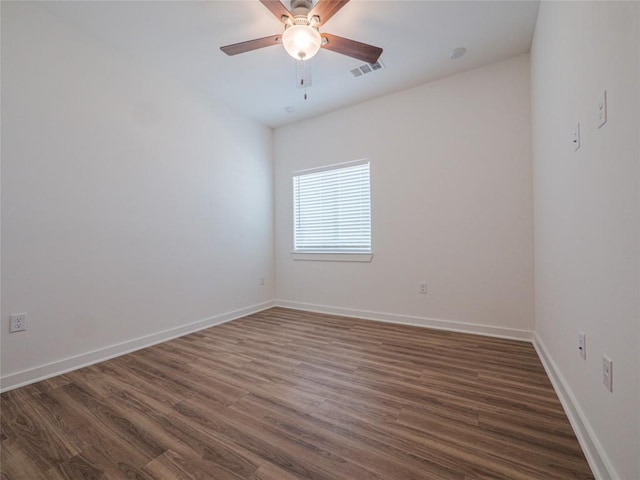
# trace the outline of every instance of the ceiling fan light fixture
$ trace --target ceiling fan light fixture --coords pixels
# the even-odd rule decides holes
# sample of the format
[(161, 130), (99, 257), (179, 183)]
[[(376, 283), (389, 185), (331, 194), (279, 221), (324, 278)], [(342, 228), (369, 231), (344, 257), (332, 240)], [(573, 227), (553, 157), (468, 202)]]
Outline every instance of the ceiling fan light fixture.
[(308, 25), (295, 25), (287, 27), (282, 36), (282, 42), (287, 53), (294, 58), (298, 60), (307, 60), (313, 57), (319, 50), (321, 46), (322, 40), (321, 36), (318, 30)]

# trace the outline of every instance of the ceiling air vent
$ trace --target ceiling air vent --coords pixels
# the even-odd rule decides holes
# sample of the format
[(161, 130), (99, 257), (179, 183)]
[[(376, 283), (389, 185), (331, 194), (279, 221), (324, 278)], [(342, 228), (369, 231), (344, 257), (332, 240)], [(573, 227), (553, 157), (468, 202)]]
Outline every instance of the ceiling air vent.
[(372, 64), (368, 63), (364, 64), (356, 68), (351, 70), (351, 74), (355, 77), (359, 77), (381, 69), (386, 67), (381, 61), (378, 61)]

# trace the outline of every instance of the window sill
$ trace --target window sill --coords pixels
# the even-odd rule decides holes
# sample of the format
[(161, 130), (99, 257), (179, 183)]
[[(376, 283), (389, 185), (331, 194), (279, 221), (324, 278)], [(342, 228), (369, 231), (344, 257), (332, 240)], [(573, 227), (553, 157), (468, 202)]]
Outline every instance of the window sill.
[(370, 263), (374, 254), (371, 252), (363, 253), (355, 252), (299, 252), (293, 251), (291, 254), (293, 260), (300, 261), (317, 261), (340, 262), (363, 262)]

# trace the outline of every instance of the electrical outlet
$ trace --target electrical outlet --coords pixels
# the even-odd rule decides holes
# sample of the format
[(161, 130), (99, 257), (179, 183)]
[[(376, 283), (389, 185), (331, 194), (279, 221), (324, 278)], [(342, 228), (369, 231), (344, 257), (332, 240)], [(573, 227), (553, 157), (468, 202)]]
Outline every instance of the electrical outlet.
[(603, 383), (608, 390), (612, 393), (612, 379), (613, 373), (612, 369), (613, 367), (611, 359), (605, 355), (603, 357), (602, 371), (602, 375)]
[(262, 276), (260, 278), (260, 285), (265, 285), (265, 278), (266, 277)]
[(418, 290), (420, 294), (427, 294), (427, 282), (419, 282), (419, 286)]
[(26, 331), (27, 327), (26, 313), (16, 314), (10, 315), (10, 333), (13, 333), (21, 331)]
[(586, 337), (585, 333), (581, 331), (578, 336), (578, 347), (580, 355), (583, 359), (586, 359)]

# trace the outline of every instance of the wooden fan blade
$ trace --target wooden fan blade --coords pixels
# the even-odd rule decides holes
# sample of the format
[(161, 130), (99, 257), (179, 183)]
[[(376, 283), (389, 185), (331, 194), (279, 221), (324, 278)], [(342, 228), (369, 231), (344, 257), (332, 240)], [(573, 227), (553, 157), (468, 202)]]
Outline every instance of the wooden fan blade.
[(326, 39), (326, 42), (323, 42), (322, 48), (358, 59), (368, 63), (375, 63), (383, 52), (382, 48), (377, 47), (352, 40), (335, 35), (323, 33), (322, 37)]
[(287, 9), (279, 0), (260, 0), (261, 3), (267, 8), (281, 21), (283, 16), (287, 17), (293, 20), (291, 13)]
[(308, 17), (310, 20), (313, 16), (317, 16), (320, 18), (320, 22), (318, 26), (325, 23), (336, 13), (345, 5), (347, 4), (349, 0), (318, 0), (317, 4), (313, 7), (311, 11), (309, 12)]
[(238, 43), (221, 47), (219, 48), (225, 53), (231, 56), (266, 47), (283, 43), (282, 42), (282, 35), (274, 35), (272, 36), (256, 39)]

